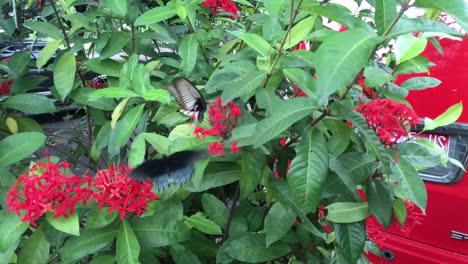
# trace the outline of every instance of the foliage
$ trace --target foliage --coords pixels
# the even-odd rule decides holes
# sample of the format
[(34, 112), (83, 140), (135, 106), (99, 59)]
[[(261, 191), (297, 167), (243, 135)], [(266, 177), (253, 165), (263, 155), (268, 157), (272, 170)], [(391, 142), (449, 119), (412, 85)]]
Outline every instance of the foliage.
[[(1, 198), (0, 239), (0, 262), (39, 263), (230, 263), (238, 262), (309, 263), (365, 263), (369, 243), (380, 242), (368, 219), (387, 227), (394, 223), (419, 223), (421, 218), (411, 219), (415, 210), (425, 211), (428, 196), (417, 172), (427, 166), (426, 158), (439, 163), (448, 160), (444, 153), (434, 153), (431, 144), (408, 144), (408, 130), (417, 120), (405, 98), (409, 91), (435, 87), (441, 82), (434, 78), (412, 78), (399, 86), (394, 83), (399, 73), (426, 72), (432, 64), (420, 55), (429, 40), (421, 32), (431, 32), (430, 41), (437, 44), (437, 36), (461, 36), (437, 17), (408, 18), (405, 14), (412, 5), (450, 14), (466, 31), (468, 6), (462, 1), (382, 1), (369, 1), (376, 8), (355, 14), (339, 4), (298, 0), (166, 0), (40, 1), (16, 1), (15, 16), (0, 19), (0, 40), (30, 39), (46, 41), (39, 53), (23, 42), (23, 51), (0, 63), (0, 184), (2, 198), (10, 191), (8, 202)], [(146, 160), (192, 149), (209, 149), (210, 155), (197, 163), (191, 181), (159, 192), (150, 182), (140, 183), (128, 178), (129, 170)], [(65, 152), (70, 154), (66, 163), (58, 163), (54, 157), (31, 161), (31, 155), (52, 147), (41, 126), (29, 114), (56, 113), (60, 104), (79, 106), (84, 114), (82, 130), (86, 130), (89, 138), (78, 138)], [(180, 107), (163, 87), (176, 77), (185, 77), (196, 84), (210, 106), (209, 118), (193, 126), (189, 117), (178, 112)], [(436, 119), (425, 119), (425, 131), (456, 121), (463, 108), (458, 103)], [(409, 161), (410, 155), (396, 151), (401, 146), (419, 148), (425, 157)], [(78, 176), (70, 172), (86, 157), (87, 174)], [(398, 116), (394, 121), (389, 114), (383, 122), (379, 115), (390, 108)], [(43, 76), (28, 74), (29, 69), (36, 67), (50, 73)], [(327, 21), (335, 21), (343, 26), (341, 32), (331, 30)], [(51, 98), (31, 91), (45, 86), (51, 93)], [(10, 1), (0, 1), (3, 10), (14, 12)], [(34, 204), (29, 194), (39, 196), (42, 204)], [(96, 79), (96, 75), (105, 76), (104, 81)], [(77, 189), (82, 196), (73, 196)]]

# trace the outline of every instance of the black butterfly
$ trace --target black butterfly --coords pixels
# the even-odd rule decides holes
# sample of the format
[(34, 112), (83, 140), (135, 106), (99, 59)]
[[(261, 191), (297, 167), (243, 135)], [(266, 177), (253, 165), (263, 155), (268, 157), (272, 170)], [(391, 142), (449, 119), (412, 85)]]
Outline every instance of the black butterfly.
[(205, 151), (181, 151), (160, 159), (151, 160), (144, 163), (132, 170), (130, 174), (131, 177), (137, 180), (143, 181), (149, 179), (155, 183), (159, 191), (161, 191), (169, 187), (170, 183), (184, 184), (190, 180), (193, 175), (195, 170), (194, 163), (198, 160), (205, 156)]
[(199, 122), (202, 122), (204, 117), (204, 113), (206, 110), (206, 103), (202, 95), (195, 85), (185, 78), (180, 77), (173, 80), (172, 84), (165, 86), (168, 90), (175, 98), (178, 103), (182, 108), (184, 110), (191, 112), (197, 112), (197, 118)]

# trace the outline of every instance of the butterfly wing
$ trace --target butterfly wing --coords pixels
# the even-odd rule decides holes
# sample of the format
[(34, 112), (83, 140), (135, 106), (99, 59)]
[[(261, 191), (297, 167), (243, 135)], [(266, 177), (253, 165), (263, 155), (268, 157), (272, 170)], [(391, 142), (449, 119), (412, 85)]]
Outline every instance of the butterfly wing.
[(202, 95), (192, 82), (185, 78), (176, 78), (171, 85), (167, 86), (168, 91), (173, 95), (178, 103), (184, 110), (194, 112), (198, 112), (198, 121), (201, 122), (203, 121), (204, 113), (206, 110), (206, 104), (204, 99)]
[(184, 184), (190, 180), (193, 175), (195, 170), (194, 163), (206, 154), (202, 151), (181, 151), (160, 159), (152, 160), (145, 162), (133, 170), (130, 174), (131, 177), (137, 180), (143, 181), (144, 180), (152, 180), (156, 185), (159, 191), (161, 191), (169, 187), (170, 183), (180, 184), (178, 185)]

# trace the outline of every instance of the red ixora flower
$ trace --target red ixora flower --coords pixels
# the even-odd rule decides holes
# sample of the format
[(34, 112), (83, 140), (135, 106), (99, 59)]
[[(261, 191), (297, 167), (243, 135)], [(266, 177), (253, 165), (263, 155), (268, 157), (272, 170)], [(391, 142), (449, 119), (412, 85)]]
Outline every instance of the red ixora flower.
[(355, 110), (359, 112), (364, 116), (369, 127), (374, 130), (376, 134), (383, 144), (387, 146), (391, 146), (399, 141), (403, 137), (408, 136), (408, 129), (418, 121), (418, 117), (410, 107), (402, 103), (387, 99), (377, 99), (359, 106)]
[(54, 213), (54, 219), (63, 216), (66, 218), (74, 213), (74, 208), (79, 201), (82, 201), (84, 205), (90, 197), (92, 193), (90, 189), (92, 176), (79, 176), (72, 174), (67, 177), (66, 172), (71, 165), (67, 162), (63, 162), (56, 164), (51, 162), (48, 154), (46, 154), (47, 159), (47, 163), (38, 162), (25, 173), (18, 177), (16, 183), (12, 186), (7, 195), (7, 204), (8, 210), (17, 213), (20, 218), (24, 210), (23, 222), (29, 221), (31, 225), (36, 226), (35, 221), (48, 211)]
[(9, 93), (10, 86), (13, 84), (13, 80), (5, 80), (0, 83), (0, 95), (5, 95)]
[(220, 12), (220, 9), (222, 9), (233, 14), (232, 18), (234, 19), (236, 18), (239, 11), (235, 3), (230, 0), (205, 0), (202, 4), (202, 6), (208, 7), (212, 10), (211, 11), (212, 14), (216, 14)]
[[(208, 135), (217, 137), (221, 137), (224, 139), (220, 142), (214, 142), (209, 145), (209, 153), (215, 155), (226, 155), (222, 150), (224, 146), (224, 140), (227, 139), (229, 134), (237, 125), (238, 118), (239, 118), (243, 115), (239, 106), (232, 102), (230, 102), (225, 106), (222, 105), (221, 97), (217, 97), (214, 101), (210, 106), (208, 111), (209, 113), (209, 119), (213, 124), (212, 128), (207, 129), (197, 126), (195, 127), (194, 132), (195, 136), (199, 139), (205, 139)], [(241, 148), (237, 146), (237, 142), (233, 140), (231, 151), (236, 155)]]
[(107, 205), (109, 208), (109, 212), (116, 210), (120, 212), (120, 219), (124, 218), (128, 212), (132, 212), (139, 216), (146, 211), (148, 203), (159, 198), (160, 197), (152, 192), (153, 182), (151, 181), (140, 182), (130, 178), (129, 174), (131, 169), (124, 165), (120, 165), (117, 169), (115, 165), (111, 165), (109, 169), (102, 170), (98, 171), (93, 183), (95, 190), (93, 194), (94, 199), (99, 203), (100, 209)]

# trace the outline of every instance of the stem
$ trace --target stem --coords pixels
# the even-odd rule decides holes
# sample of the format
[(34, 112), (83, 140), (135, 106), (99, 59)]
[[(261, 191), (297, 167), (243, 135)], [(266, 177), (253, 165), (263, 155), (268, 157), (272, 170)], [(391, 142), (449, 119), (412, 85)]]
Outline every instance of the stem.
[(401, 6), (401, 8), (399, 12), (395, 18), (393, 19), (391, 23), (385, 31), (384, 30), (383, 36), (386, 37), (391, 31), (395, 25), (404, 13), (405, 11), (409, 9), (410, 6), (406, 3), (402, 3)]
[(227, 240), (229, 237), (229, 232), (232, 221), (233, 216), (235, 211), (236, 205), (239, 199), (240, 195), (240, 186), (238, 185), (235, 192), (230, 209), (229, 214), (225, 228), (224, 227), (225, 232), (222, 240), (223, 242)]
[(135, 53), (135, 27), (133, 23), (132, 22), (131, 29), (131, 45), (132, 53)]

